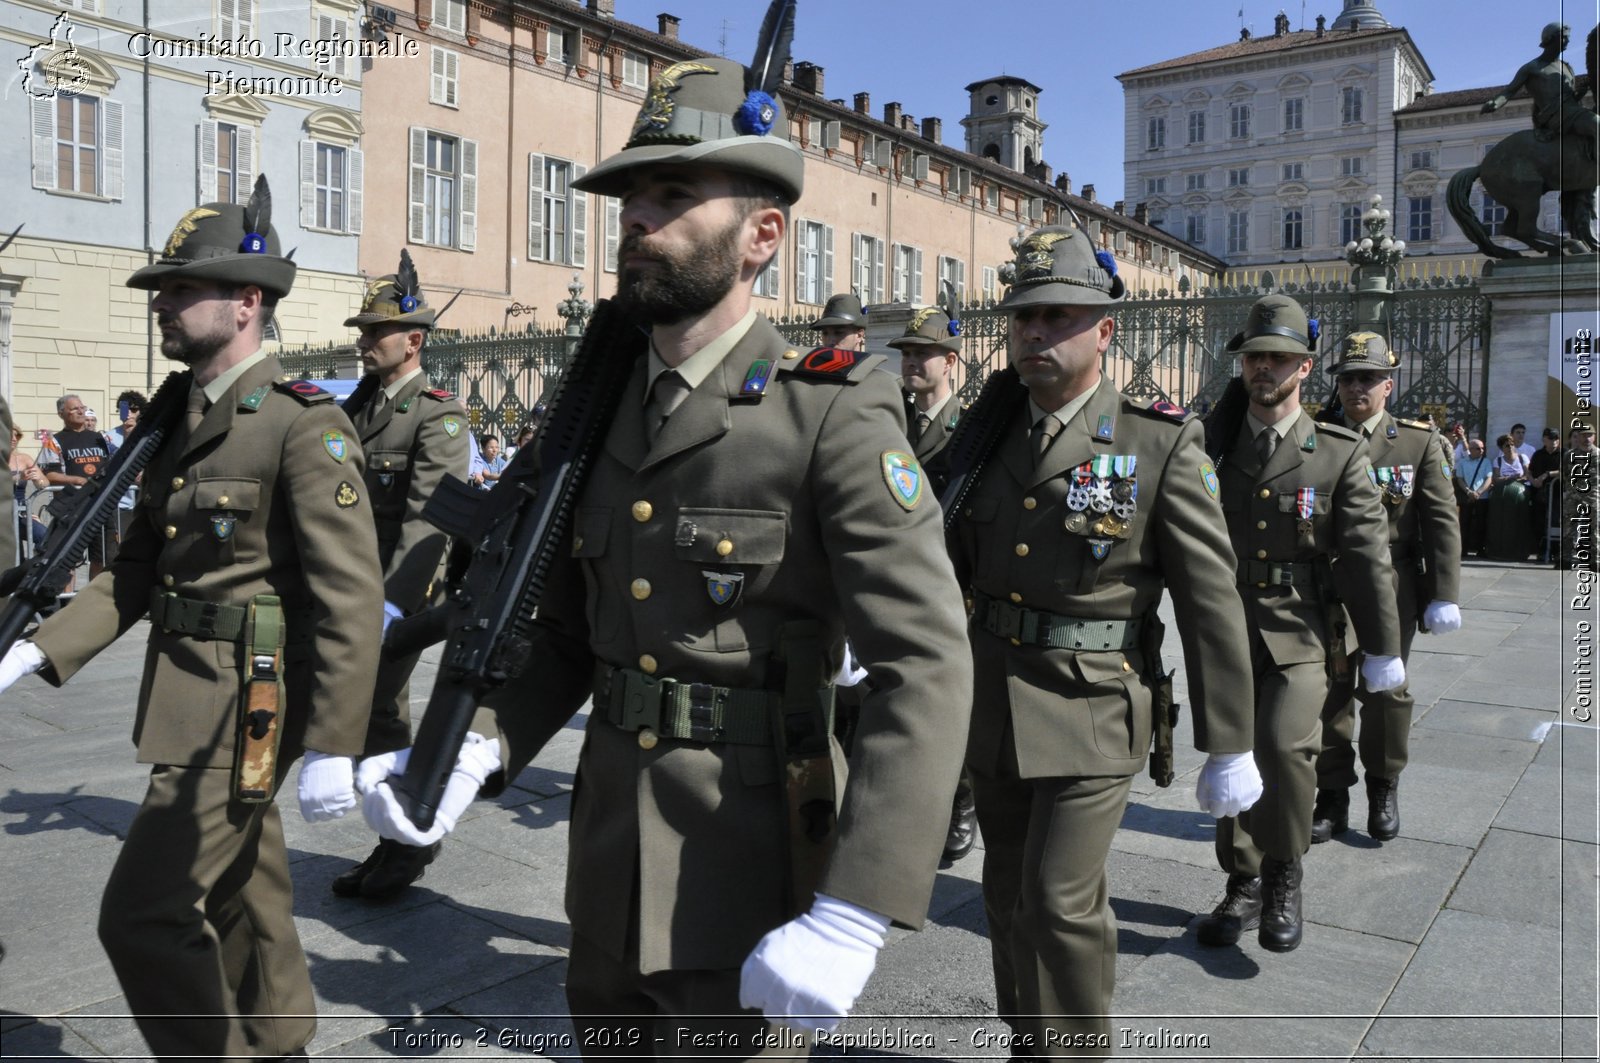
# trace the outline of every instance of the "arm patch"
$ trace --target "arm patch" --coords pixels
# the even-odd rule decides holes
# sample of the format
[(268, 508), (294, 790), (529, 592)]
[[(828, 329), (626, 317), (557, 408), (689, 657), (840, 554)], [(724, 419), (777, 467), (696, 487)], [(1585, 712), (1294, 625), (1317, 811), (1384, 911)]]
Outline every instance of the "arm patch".
[(333, 401), (334, 395), (307, 380), (277, 381), (272, 387), (292, 396), (303, 404), (308, 406), (316, 403)]
[(453, 394), (442, 388), (424, 389), (421, 394), (440, 402), (448, 401), (456, 398)]

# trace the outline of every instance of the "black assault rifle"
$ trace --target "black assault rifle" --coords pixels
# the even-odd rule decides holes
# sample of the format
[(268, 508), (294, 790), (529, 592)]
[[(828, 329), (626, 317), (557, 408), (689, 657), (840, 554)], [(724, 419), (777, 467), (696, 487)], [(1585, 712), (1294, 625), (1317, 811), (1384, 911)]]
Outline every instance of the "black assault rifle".
[(120, 500), (145, 468), (183, 415), (192, 381), (192, 372), (174, 372), (168, 376), (144, 411), (134, 432), (87, 484), (52, 503), (53, 522), (43, 545), (32, 559), (0, 575), (0, 595), (11, 595), (0, 613), (0, 657), (7, 653), (36, 613), (55, 603), (63, 586), (84, 558), (88, 547), (116, 517)]
[(470, 549), (470, 560), (456, 589), (444, 604), (392, 624), (384, 650), (391, 657), (412, 652), (443, 638), (447, 642), (425, 714), (421, 720), (403, 777), (394, 786), (402, 806), (417, 828), (429, 830), (478, 705), (493, 691), (521, 673), (531, 649), (531, 626), (593, 458), (617, 410), (634, 359), (645, 354), (646, 337), (611, 300), (598, 304), (576, 356), (557, 386), (555, 396), (533, 444), (520, 448), (496, 485), (486, 494), (448, 476), (424, 509), (424, 517)]

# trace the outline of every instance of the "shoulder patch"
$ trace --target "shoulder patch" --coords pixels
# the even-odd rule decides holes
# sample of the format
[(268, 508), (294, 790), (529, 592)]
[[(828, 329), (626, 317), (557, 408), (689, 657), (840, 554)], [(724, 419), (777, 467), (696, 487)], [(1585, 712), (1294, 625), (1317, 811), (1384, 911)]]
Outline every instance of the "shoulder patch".
[(854, 383), (863, 378), (865, 374), (884, 360), (884, 356), (823, 346), (797, 359), (783, 361), (778, 368), (779, 372), (813, 379), (830, 381), (836, 383)]
[(335, 398), (332, 394), (309, 381), (302, 380), (276, 382), (273, 386), (276, 389), (294, 397), (303, 404), (308, 405), (321, 402), (331, 402)]
[(1431, 432), (1435, 430), (1433, 425), (1429, 422), (1420, 420), (1395, 417), (1395, 423), (1409, 428)]
[(1191, 412), (1164, 399), (1145, 400), (1125, 397), (1125, 402), (1131, 409), (1176, 422), (1184, 422), (1196, 416)]
[(424, 389), (420, 394), (441, 402), (451, 400), (455, 398), (453, 394), (442, 388), (434, 388), (430, 389)]
[(888, 450), (880, 455), (881, 471), (892, 496), (898, 505), (908, 511), (915, 509), (923, 495), (926, 478), (921, 467), (911, 454), (898, 450)]

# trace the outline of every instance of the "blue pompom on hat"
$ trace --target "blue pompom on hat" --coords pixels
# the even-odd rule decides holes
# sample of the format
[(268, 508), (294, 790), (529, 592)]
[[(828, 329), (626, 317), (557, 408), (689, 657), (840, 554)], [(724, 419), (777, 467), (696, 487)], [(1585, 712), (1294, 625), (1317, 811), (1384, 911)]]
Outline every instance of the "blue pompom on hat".
[(1110, 276), (1117, 277), (1117, 268), (1114, 257), (1107, 251), (1102, 249), (1095, 252), (1095, 258), (1098, 263)]
[(733, 116), (734, 127), (740, 134), (764, 136), (770, 133), (777, 114), (777, 104), (770, 95), (759, 90), (751, 90)]

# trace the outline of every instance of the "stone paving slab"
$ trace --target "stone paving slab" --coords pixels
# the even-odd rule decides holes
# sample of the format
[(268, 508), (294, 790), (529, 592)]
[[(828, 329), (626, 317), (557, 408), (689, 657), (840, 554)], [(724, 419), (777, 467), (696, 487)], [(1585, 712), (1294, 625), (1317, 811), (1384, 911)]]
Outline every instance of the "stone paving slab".
[[(1400, 787), (1401, 833), (1403, 837), (1454, 845), (1475, 846), (1482, 838), (1537, 751), (1538, 743), (1466, 734), (1417, 725), (1411, 732), (1410, 759)], [(1364, 794), (1359, 788), (1352, 793), (1352, 807), (1364, 807)], [(1365, 815), (1353, 819), (1357, 829), (1364, 828)]]
[[(499, 1053), (576, 1060), (579, 1054), (565, 995), (565, 964), (546, 966), (451, 1002), (446, 1012), (460, 1019), (447, 1018), (445, 1009), (407, 1024), (424, 1033), (439, 1028), (458, 1030), (457, 1022), (465, 1024), (470, 1032), (466, 1034), (475, 1046), (480, 1037), (506, 1048)], [(381, 1055), (403, 1054), (390, 1050)]]
[(1537, 757), (1517, 785), (1494, 821), (1494, 827), (1591, 843), (1600, 838), (1600, 795), (1597, 791), (1595, 774), (1591, 771), (1571, 770), (1542, 766)]
[(1319, 923), (1414, 944), (1420, 943), (1472, 856), (1472, 849), (1403, 837), (1381, 844), (1354, 830), (1313, 847), (1304, 860), (1305, 914)]
[(1520, 922), (1560, 928), (1563, 897), (1566, 888), (1583, 884), (1563, 882), (1563, 842), (1559, 839), (1499, 829), (1490, 829), (1448, 901), (1449, 909), (1487, 916), (1503, 921)]
[[(1428, 728), (1498, 738), (1533, 741), (1538, 727), (1551, 723), (1556, 717), (1555, 710), (1532, 707), (1520, 707), (1506, 702), (1462, 701), (1453, 696), (1435, 703), (1424, 715), (1417, 725)], [(1457, 687), (1455, 692), (1459, 695), (1461, 688)]]

